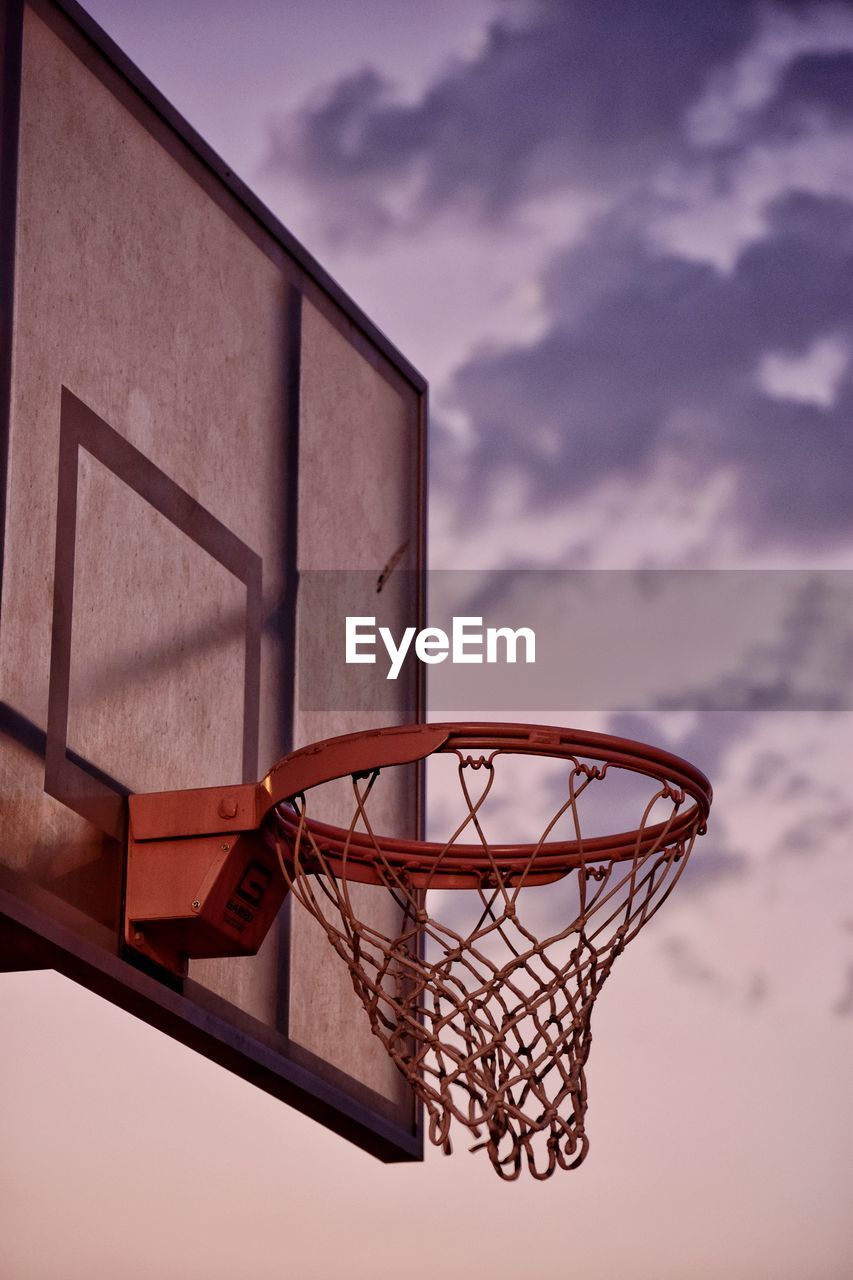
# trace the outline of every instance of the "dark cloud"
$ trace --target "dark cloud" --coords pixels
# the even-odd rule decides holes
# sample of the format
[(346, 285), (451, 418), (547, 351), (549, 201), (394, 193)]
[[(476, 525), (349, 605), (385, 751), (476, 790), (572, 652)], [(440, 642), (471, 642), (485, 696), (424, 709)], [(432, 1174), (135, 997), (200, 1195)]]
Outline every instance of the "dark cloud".
[(670, 936), (661, 945), (661, 951), (676, 977), (686, 983), (744, 1004), (749, 1008), (757, 1009), (767, 1001), (771, 988), (766, 974), (760, 971), (740, 975), (739, 980), (733, 981), (730, 974), (713, 965), (701, 954), (691, 940), (680, 936)]
[(789, 756), (779, 750), (774, 751), (762, 751), (755, 755), (752, 762), (750, 772), (746, 779), (747, 786), (755, 790), (765, 791), (771, 787), (778, 786), (779, 778), (787, 778), (790, 774), (791, 763)]
[(815, 794), (812, 798), (812, 811), (786, 828), (774, 847), (774, 853), (791, 858), (813, 857), (823, 853), (840, 831), (849, 831), (853, 825), (853, 808), (843, 805), (828, 808), (822, 796)]
[(833, 1006), (833, 1010), (836, 1015), (840, 1017), (849, 1017), (853, 1016), (853, 964), (848, 966), (841, 995)]
[[(838, 197), (791, 189), (766, 207), (764, 229), (742, 250), (731, 271), (660, 249), (660, 215), (683, 209), (677, 192), (665, 201), (648, 180), (666, 164), (688, 182), (700, 173), (718, 196), (733, 195), (746, 149), (786, 134), (814, 141), (816, 171), (821, 130), (853, 118), (850, 50), (797, 53), (792, 37), (789, 59), (731, 137), (707, 141), (687, 127), (689, 112), (710, 88), (724, 94), (725, 72), (751, 46), (770, 7), (755, 0), (671, 0), (639, 5), (634, 0), (507, 0), (475, 58), (453, 63), (414, 101), (403, 101), (377, 71), (367, 68), (334, 85), (271, 136), (269, 165), (308, 176), (327, 224), (377, 243), (388, 229), (415, 226), (441, 209), (468, 210), (478, 218), (499, 219), (548, 190), (590, 190), (607, 210), (581, 243), (554, 257), (540, 280), (547, 326), (537, 342), (474, 352), (462, 362), (442, 402), (473, 424), (464, 443), (439, 426), (432, 440), (433, 483), (459, 513), (458, 537), (490, 511), (508, 479), (526, 482), (529, 509), (557, 509), (613, 478), (634, 485), (654, 476), (665, 458), (683, 463), (685, 483), (724, 472), (736, 487), (729, 518), (746, 542), (826, 546), (853, 531), (849, 478), (853, 470), (853, 378), (849, 365), (833, 397), (784, 396), (757, 375), (765, 356), (804, 357), (823, 338), (853, 340), (853, 204)], [(802, 16), (840, 14), (840, 9), (808, 1), (786, 5)]]
[(726, 848), (720, 839), (715, 837), (697, 845), (691, 857), (688, 869), (680, 883), (683, 894), (693, 894), (717, 887), (720, 883), (740, 880), (749, 875), (750, 869), (748, 856), (740, 851)]
[(782, 132), (794, 132), (813, 123), (829, 122), (844, 125), (853, 121), (853, 51), (839, 51), (830, 53), (809, 53), (794, 59), (786, 69), (775, 93), (762, 114), (762, 122), (765, 128)]
[[(448, 206), (468, 205), (487, 218), (499, 217), (537, 194), (567, 185), (582, 189), (625, 188), (646, 175), (651, 165), (692, 153), (683, 125), (688, 108), (700, 98), (711, 72), (729, 63), (747, 47), (768, 7), (755, 0), (660, 0), (642, 5), (633, 0), (507, 0), (474, 59), (454, 61), (415, 101), (402, 101), (393, 82), (368, 66), (332, 84), (292, 118), (271, 126), (267, 160), (270, 169), (303, 173), (316, 188), (346, 198), (347, 209), (334, 228), (343, 234), (378, 233)], [(752, 128), (772, 132), (810, 106), (834, 114), (849, 111), (849, 86), (845, 97), (846, 54), (797, 57), (783, 73), (770, 107), (756, 112)], [(780, 0), (775, 6), (805, 13), (826, 8), (819, 0)], [(388, 198), (403, 189), (404, 200)]]
[(607, 731), (614, 735), (651, 743), (689, 760), (712, 779), (722, 773), (729, 751), (740, 742), (756, 722), (756, 717), (750, 712), (702, 712), (687, 734), (676, 739), (665, 727), (665, 721), (655, 713), (635, 712), (622, 712), (607, 717)]
[[(720, 709), (751, 711), (787, 709), (832, 712), (850, 710), (853, 691), (853, 594), (850, 575), (846, 572), (782, 576), (771, 570), (773, 583), (791, 583), (791, 591), (774, 637), (748, 649), (737, 667), (718, 679), (701, 686), (678, 690), (678, 695), (665, 704), (675, 709), (686, 706), (699, 710)], [(800, 781), (794, 773), (787, 782), (793, 790)]]
[(767, 395), (756, 379), (761, 358), (772, 351), (800, 357), (825, 334), (853, 336), (853, 203), (797, 191), (777, 200), (767, 211), (767, 232), (742, 252), (730, 272), (656, 250), (607, 221), (588, 242), (555, 260), (545, 287), (552, 322), (542, 339), (532, 345), (474, 356), (457, 373), (451, 391), (476, 424), (477, 434), (464, 483), (467, 494), (488, 493), (488, 482), (509, 472), (528, 476), (535, 503), (561, 503), (613, 475), (635, 479), (652, 471), (664, 450), (678, 455), (699, 478), (716, 468), (730, 468), (740, 486), (739, 520), (751, 536), (799, 543), (826, 539), (853, 528), (849, 480), (853, 465), (853, 382), (849, 369), (830, 406)]
[(421, 215), (451, 203), (470, 202), (487, 217), (498, 216), (534, 194), (568, 183), (586, 187), (617, 179), (620, 184), (644, 172), (651, 161), (674, 153), (681, 145), (682, 113), (701, 91), (710, 70), (735, 55), (754, 33), (760, 6), (750, 0), (680, 0), (676, 3), (637, 4), (634, 0), (545, 0), (531, 5), (507, 4), (507, 17), (491, 23), (482, 51), (473, 60), (456, 62), (414, 103), (399, 102), (390, 83), (368, 68), (334, 84), (295, 119), (272, 128), (268, 161), (271, 167), (307, 174), (315, 184), (347, 193), (350, 225), (356, 217), (375, 231), (391, 223), (385, 185), (418, 174), (417, 194), (408, 212)]
[(688, 939), (672, 935), (661, 944), (661, 950), (679, 977), (690, 984), (724, 991), (729, 984), (722, 971), (709, 964)]
[[(792, 53), (789, 61), (782, 64), (767, 96), (757, 95), (753, 104), (741, 103), (729, 130), (724, 129), (721, 136), (699, 142), (693, 152), (713, 164), (717, 183), (724, 186), (729, 181), (749, 146), (810, 139), (819, 143), (828, 130), (848, 128), (853, 121), (853, 50), (841, 48)], [(832, 11), (825, 6), (803, 6), (823, 9), (824, 17)], [(842, 9), (836, 6), (834, 13), (839, 18)]]
[(770, 989), (770, 983), (765, 973), (757, 972), (752, 975), (746, 997), (747, 1004), (754, 1006), (758, 1006), (764, 1003), (768, 996)]
[[(673, 739), (658, 716), (644, 713), (622, 713), (608, 717), (607, 732), (627, 738), (650, 743), (691, 761), (712, 779), (722, 776), (728, 754), (742, 739), (754, 722), (754, 717), (743, 713), (712, 712), (701, 714), (687, 734), (677, 740)], [(703, 892), (725, 882), (741, 880), (751, 875), (752, 869), (748, 855), (730, 843), (730, 816), (717, 807), (712, 809), (707, 834), (697, 842), (678, 889), (681, 895)]]

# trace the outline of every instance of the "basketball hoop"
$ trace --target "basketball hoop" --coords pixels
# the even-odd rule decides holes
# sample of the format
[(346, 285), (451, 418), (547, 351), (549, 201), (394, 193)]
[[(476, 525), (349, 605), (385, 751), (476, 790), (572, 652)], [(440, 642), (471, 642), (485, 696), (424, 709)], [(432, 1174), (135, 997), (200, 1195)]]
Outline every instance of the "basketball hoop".
[[(616, 958), (670, 894), (708, 817), (712, 788), (701, 772), (676, 756), (637, 742), (578, 730), (507, 724), (441, 724), (404, 727), (330, 739), (284, 758), (261, 784), (272, 806), (263, 831), (276, 851), (288, 889), (320, 924), (347, 966), (374, 1031), (427, 1109), (430, 1140), (449, 1152), (452, 1126), (468, 1128), (503, 1179), (514, 1180), (525, 1166), (537, 1180), (579, 1165), (587, 1154), (585, 1068), (591, 1045), (591, 1010)], [(414, 841), (378, 833), (370, 813), (381, 773), (434, 756), (454, 757), (460, 814), (442, 840)], [(544, 821), (535, 819), (531, 795), (511, 786), (509, 807), (528, 816), (533, 832), (527, 842), (494, 841), (490, 833), (506, 820), (507, 797), (490, 813), (505, 758), (520, 756), (557, 761), (560, 774), (549, 780), (551, 807)], [(352, 780), (352, 819), (347, 827), (328, 825), (315, 812), (314, 787), (346, 776)], [(351, 884), (379, 885), (400, 909), (396, 928), (386, 931), (363, 918)], [(603, 802), (613, 810), (635, 803), (638, 778), (645, 787), (634, 828), (611, 834), (599, 831)], [(457, 896), (442, 890), (469, 890), (475, 907), (471, 924), (457, 920)], [(551, 885), (546, 910), (536, 888)]]

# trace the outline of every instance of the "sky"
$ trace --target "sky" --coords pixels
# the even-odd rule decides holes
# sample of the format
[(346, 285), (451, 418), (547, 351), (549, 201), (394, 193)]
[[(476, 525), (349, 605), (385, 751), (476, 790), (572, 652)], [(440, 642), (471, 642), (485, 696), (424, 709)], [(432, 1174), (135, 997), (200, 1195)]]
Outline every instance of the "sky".
[[(277, 0), (90, 1), (89, 12), (428, 377), (431, 391), (430, 556), (435, 568), (849, 570), (853, 565), (853, 4), (675, 0)], [(0, 1024), (22, 1049), (3, 1077), (6, 1181), (0, 1201), (0, 1257), (13, 1280), (95, 1277), (354, 1276), (402, 1268), (415, 1280), (442, 1274), (501, 1279), (529, 1271), (607, 1280), (627, 1269), (639, 1280), (710, 1280), (771, 1275), (781, 1280), (840, 1280), (853, 1270), (853, 900), (850, 712), (802, 699), (797, 710), (768, 709), (742, 670), (740, 710), (584, 711), (574, 720), (670, 747), (702, 767), (715, 782), (714, 824), (665, 910), (631, 947), (599, 1004), (590, 1067), (592, 1154), (579, 1172), (504, 1187), (480, 1157), (429, 1150), (424, 1166), (385, 1166), (54, 974), (8, 975), (0, 986)], [(821, 601), (808, 598), (779, 636), (777, 707), (805, 651), (829, 633)], [(220, 1154), (240, 1144), (239, 1167)]]

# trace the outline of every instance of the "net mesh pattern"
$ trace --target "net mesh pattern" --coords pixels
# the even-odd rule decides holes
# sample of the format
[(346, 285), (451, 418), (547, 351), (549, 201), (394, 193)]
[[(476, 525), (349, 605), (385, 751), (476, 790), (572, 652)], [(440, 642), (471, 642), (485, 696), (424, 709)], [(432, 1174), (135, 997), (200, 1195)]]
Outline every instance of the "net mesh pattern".
[[(370, 825), (370, 797), (378, 772), (352, 778), (354, 811), (351, 825), (333, 857), (312, 822), (304, 795), (278, 807), (270, 833), (292, 894), (318, 921), (349, 971), (373, 1030), (426, 1107), (429, 1139), (449, 1153), (453, 1129), (468, 1129), (502, 1178), (514, 1181), (525, 1168), (537, 1180), (579, 1165), (588, 1153), (586, 1068), (590, 1046), (593, 1005), (619, 954), (666, 898), (680, 875), (701, 826), (674, 822), (686, 807), (684, 792), (656, 780), (630, 848), (611, 858), (585, 854), (582, 814), (590, 788), (605, 786), (612, 767), (577, 758), (565, 760), (565, 792), (537, 841), (510, 868), (484, 834), (483, 813), (502, 751), (472, 757), (457, 751), (457, 772), (465, 813), (452, 835), (417, 869), (396, 859)], [(399, 927), (393, 936), (363, 918), (349, 889), (357, 834), (360, 847), (369, 849), (373, 878), (398, 903)], [(475, 842), (478, 866), (467, 895), (441, 890), (442, 872), (464, 838), (467, 849)], [(560, 820), (570, 823), (577, 849), (574, 865), (554, 872), (548, 840)], [(542, 895), (533, 887), (547, 881), (565, 917), (542, 928)], [(458, 899), (466, 899), (468, 920), (459, 922)]]

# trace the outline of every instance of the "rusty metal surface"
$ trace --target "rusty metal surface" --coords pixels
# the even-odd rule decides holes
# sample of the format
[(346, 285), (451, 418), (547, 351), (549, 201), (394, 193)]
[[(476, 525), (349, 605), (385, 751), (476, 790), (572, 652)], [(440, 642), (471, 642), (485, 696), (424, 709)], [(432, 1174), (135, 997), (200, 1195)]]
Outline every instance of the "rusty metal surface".
[[(711, 801), (710, 783), (692, 765), (657, 749), (604, 735), (526, 726), (429, 726), (448, 731), (436, 752), (453, 754), (465, 815), (442, 843), (393, 841), (377, 834), (370, 820), (371, 794), (382, 770), (363, 767), (372, 739), (318, 745), (317, 751), (352, 772), (353, 816), (347, 831), (313, 819), (311, 793), (292, 796), (276, 807), (267, 829), (292, 894), (316, 919), (346, 966), (375, 1033), (428, 1110), (430, 1139), (449, 1152), (452, 1128), (468, 1129), (502, 1178), (514, 1181), (525, 1167), (537, 1180), (579, 1165), (588, 1152), (586, 1063), (591, 1046), (591, 1011), (616, 958), (666, 899), (681, 875), (697, 836), (704, 832)], [(532, 843), (497, 846), (485, 836), (488, 804), (497, 771), (514, 755), (532, 755), (560, 760), (562, 787), (557, 804)], [(614, 837), (585, 837), (584, 812), (596, 791), (616, 792), (620, 780), (648, 782), (636, 828)], [(384, 932), (365, 919), (351, 889), (367, 868), (373, 883), (392, 896), (403, 921), (397, 931)], [(560, 897), (545, 912), (536, 886), (558, 879)], [(466, 923), (452, 907), (463, 896), (475, 906)], [(571, 828), (572, 840), (549, 840), (561, 822)], [(469, 888), (470, 895), (430, 893), (445, 888)]]

